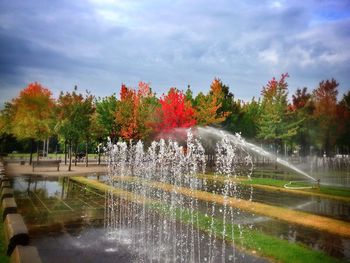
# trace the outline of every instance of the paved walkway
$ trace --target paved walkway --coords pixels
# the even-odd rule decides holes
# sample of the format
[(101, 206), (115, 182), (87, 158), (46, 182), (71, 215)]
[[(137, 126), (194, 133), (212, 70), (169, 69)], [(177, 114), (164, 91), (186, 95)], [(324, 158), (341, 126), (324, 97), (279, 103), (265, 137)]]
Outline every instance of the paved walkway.
[(29, 164), (24, 165), (16, 164), (8, 164), (5, 169), (8, 176), (29, 175), (36, 175), (53, 176), (57, 177), (58, 176), (69, 176), (84, 175), (94, 173), (107, 173), (107, 166), (103, 164), (99, 165), (95, 163), (91, 163), (88, 167), (85, 167), (85, 163), (79, 163), (75, 167), (73, 163), (70, 170), (72, 171), (68, 171), (68, 166), (61, 163), (60, 166), (59, 171), (57, 171), (57, 167), (36, 167), (34, 173), (32, 170), (32, 166), (28, 165)]

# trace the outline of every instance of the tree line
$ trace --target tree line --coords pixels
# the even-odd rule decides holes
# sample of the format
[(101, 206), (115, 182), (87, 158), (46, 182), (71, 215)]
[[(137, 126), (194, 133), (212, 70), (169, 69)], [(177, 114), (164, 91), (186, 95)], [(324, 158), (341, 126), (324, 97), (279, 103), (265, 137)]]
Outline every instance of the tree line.
[(5, 104), (0, 113), (0, 152), (16, 151), (16, 142), (27, 144), (32, 156), (35, 146), (38, 153), (40, 142), (54, 137), (58, 143), (60, 151), (65, 153), (65, 161), (69, 156), (69, 166), (72, 162), (72, 154), (76, 156), (83, 148), (87, 158), (89, 150), (95, 149), (109, 138), (115, 142), (119, 140), (136, 141), (140, 139), (149, 142), (155, 138), (176, 128), (188, 128), (196, 125), (217, 127), (232, 132), (239, 132), (248, 140), (273, 147), (274, 152), (288, 149), (289, 153), (297, 151), (300, 155), (315, 154), (330, 156), (338, 153), (349, 154), (350, 146), (350, 90), (338, 101), (338, 82), (334, 79), (321, 81), (317, 87), (310, 92), (306, 87), (296, 90), (289, 101), (287, 80), (289, 76), (286, 72), (278, 79), (273, 78), (263, 86), (259, 97), (247, 102), (236, 99), (226, 84), (216, 77), (211, 84), (208, 93), (201, 92), (194, 97), (190, 86), (184, 91), (171, 87), (167, 93), (158, 97), (152, 90), (149, 83), (139, 82), (137, 88), (128, 87), (122, 83), (118, 97), (114, 94), (102, 98), (96, 97), (87, 91), (83, 94), (79, 92), (76, 87), (70, 92), (61, 92), (58, 98), (53, 98), (52, 92), (37, 82), (32, 83), (22, 90), (18, 96)]

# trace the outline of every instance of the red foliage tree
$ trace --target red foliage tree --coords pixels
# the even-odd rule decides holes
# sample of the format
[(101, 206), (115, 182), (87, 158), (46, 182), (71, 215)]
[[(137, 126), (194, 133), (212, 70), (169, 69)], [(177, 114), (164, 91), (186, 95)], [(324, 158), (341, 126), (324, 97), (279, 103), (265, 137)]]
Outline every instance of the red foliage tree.
[(160, 99), (161, 106), (158, 111), (160, 120), (157, 124), (156, 130), (159, 132), (165, 132), (165, 133), (169, 132), (175, 128), (188, 128), (196, 124), (196, 121), (194, 116), (195, 112), (190, 103), (190, 102), (186, 101), (185, 95), (180, 91), (175, 88), (171, 88), (167, 95), (163, 95)]
[(335, 79), (330, 79), (332, 80), (321, 81), (318, 88), (314, 90), (313, 95), (315, 106), (314, 116), (318, 122), (319, 127), (317, 135), (320, 147), (328, 155), (330, 154), (334, 144), (336, 140), (336, 133), (337, 105), (337, 98), (338, 92), (337, 88), (339, 84)]
[(286, 91), (288, 86), (286, 82), (286, 78), (290, 77), (288, 73), (284, 73), (281, 75), (281, 79), (278, 81), (273, 77), (263, 89), (261, 93), (265, 99), (269, 100), (273, 99), (274, 96), (278, 95), (278, 93), (282, 91)]
[(292, 96), (292, 105), (290, 105), (291, 110), (294, 111), (299, 110), (305, 107), (310, 100), (311, 98), (311, 94), (307, 92), (307, 88), (305, 87), (301, 90), (302, 89), (297, 89), (296, 93), (293, 95)]

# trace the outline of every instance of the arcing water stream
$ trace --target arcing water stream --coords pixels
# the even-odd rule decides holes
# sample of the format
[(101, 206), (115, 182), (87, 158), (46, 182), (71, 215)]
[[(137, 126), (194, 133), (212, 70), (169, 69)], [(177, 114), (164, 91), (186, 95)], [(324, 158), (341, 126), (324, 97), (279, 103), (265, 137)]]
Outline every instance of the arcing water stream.
[(311, 180), (317, 182), (317, 179), (316, 179), (288, 162), (280, 158), (279, 158), (272, 154), (259, 147), (254, 144), (247, 142), (241, 138), (242, 137), (238, 134), (234, 135), (215, 128), (209, 127), (199, 127), (198, 130), (200, 135), (210, 135), (218, 137), (216, 138), (221, 138), (225, 136), (230, 140), (251, 152), (257, 154), (257, 155), (266, 157), (272, 160), (276, 160), (277, 163), (289, 169), (294, 171), (299, 174), (302, 175)]

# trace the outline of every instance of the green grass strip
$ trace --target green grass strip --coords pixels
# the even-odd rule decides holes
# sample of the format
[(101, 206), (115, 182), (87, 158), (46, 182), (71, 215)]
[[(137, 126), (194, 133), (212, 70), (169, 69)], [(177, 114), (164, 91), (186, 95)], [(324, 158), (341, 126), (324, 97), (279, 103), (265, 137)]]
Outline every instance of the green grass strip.
[[(274, 259), (280, 262), (291, 263), (300, 263), (304, 262), (313, 263), (324, 262), (322, 263), (341, 262), (340, 260), (331, 257), (325, 254), (324, 252), (311, 250), (301, 244), (295, 243), (290, 243), (289, 241), (265, 234), (260, 231), (254, 230), (244, 227), (241, 229), (236, 225), (226, 223), (226, 231), (225, 240), (233, 243), (240, 248), (251, 251), (255, 251), (255, 253), (261, 256)], [(191, 213), (188, 209), (176, 209), (173, 212), (169, 206), (156, 204), (152, 206), (156, 210), (169, 216), (175, 214), (177, 220), (181, 220), (181, 222), (189, 225), (193, 222), (197, 222), (199, 223), (194, 225), (199, 229), (209, 234), (212, 230), (212, 234), (217, 237), (222, 239), (224, 227), (222, 220), (216, 218), (206, 217), (203, 213), (195, 212)], [(234, 234), (232, 239), (232, 229)], [(191, 218), (191, 214), (193, 215), (193, 219)]]
[[(337, 200), (350, 202), (350, 188), (333, 187), (327, 186), (321, 186), (320, 188), (304, 189), (287, 189), (283, 186), (291, 181), (277, 179), (267, 178), (253, 178), (250, 180), (240, 177), (229, 179), (238, 184), (247, 185), (257, 188), (263, 189), (269, 191), (279, 191), (294, 194), (300, 195), (317, 196), (322, 198), (333, 199)], [(198, 178), (214, 181), (214, 180), (222, 182), (226, 179), (222, 176), (206, 175), (199, 175)], [(293, 183), (293, 186), (305, 186), (305, 184), (301, 183)]]
[[(242, 232), (242, 238), (239, 240), (235, 240), (235, 244), (248, 251), (254, 250), (258, 254), (261, 256), (270, 258), (280, 262), (292, 263), (305, 262), (340, 262), (340, 261), (325, 254), (324, 252), (311, 250), (301, 244), (293, 243), (268, 235), (256, 230), (249, 230), (251, 229)], [(172, 214), (173, 212), (169, 208), (169, 206), (162, 204), (158, 201), (143, 197), (124, 190), (112, 187), (93, 179), (89, 179), (84, 177), (72, 177), (69, 179), (75, 181), (104, 192), (110, 189), (116, 196), (122, 196), (130, 201), (140, 203), (144, 202), (160, 212), (167, 214)], [(211, 231), (211, 217), (207, 217), (199, 212), (192, 213), (197, 217), (199, 223), (197, 227), (201, 230), (208, 233)], [(191, 224), (191, 212), (185, 209), (175, 209), (176, 218), (186, 224)], [(222, 237), (223, 227), (223, 223), (220, 219), (213, 218), (213, 234), (220, 238)], [(239, 236), (239, 228), (227, 223), (226, 228), (227, 233), (231, 233), (233, 226), (234, 230), (235, 236)], [(232, 238), (226, 234), (225, 239), (230, 242), (233, 242)], [(183, 216), (180, 218), (180, 213)]]

